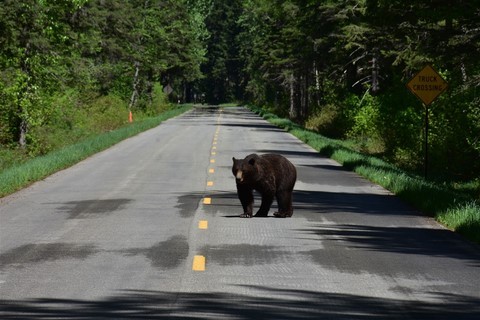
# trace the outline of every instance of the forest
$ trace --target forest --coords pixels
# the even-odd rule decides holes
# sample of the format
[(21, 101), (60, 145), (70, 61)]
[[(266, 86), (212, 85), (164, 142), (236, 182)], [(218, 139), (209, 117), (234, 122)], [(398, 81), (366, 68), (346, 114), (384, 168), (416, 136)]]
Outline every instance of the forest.
[(31, 0), (21, 1), (2, 0), (0, 10), (0, 169), (14, 163), (47, 153), (90, 136), (126, 125), (130, 110), (139, 119), (155, 115), (169, 108), (168, 100), (177, 101), (189, 84), (202, 77), (200, 66), (205, 61), (206, 51), (205, 41), (208, 36), (204, 21), (210, 1), (170, 0)]
[(425, 65), (432, 65), (448, 83), (448, 89), (428, 107), (429, 130), (428, 134), (429, 178), (444, 182), (480, 181), (480, 0), (434, 0), (414, 1), (386, 0), (50, 0), (3, 1), (0, 10), (0, 154), (3, 162), (20, 157), (27, 158), (42, 154), (92, 133), (125, 125), (130, 111), (138, 118), (158, 114), (173, 104), (189, 102), (215, 104), (234, 101), (258, 106), (328, 137), (351, 141), (359, 151), (377, 156), (413, 173), (422, 174), (425, 155), (425, 107), (406, 87), (406, 83)]
[(211, 102), (236, 99), (253, 103), (304, 125), (308, 128), (330, 137), (355, 141), (359, 151), (375, 155), (411, 172), (422, 174), (425, 155), (425, 107), (406, 87), (407, 82), (426, 65), (432, 65), (448, 83), (448, 90), (428, 107), (429, 129), (428, 133), (429, 177), (441, 181), (463, 181), (479, 178), (480, 171), (480, 2), (472, 0), (449, 1), (441, 0), (412, 1), (382, 0), (313, 1), (301, 0), (271, 1), (262, 0), (225, 1), (216, 5), (207, 22), (208, 30), (220, 30), (215, 39), (210, 38), (208, 44), (208, 61), (203, 70), (207, 72), (208, 83), (215, 83), (214, 89), (206, 94)]

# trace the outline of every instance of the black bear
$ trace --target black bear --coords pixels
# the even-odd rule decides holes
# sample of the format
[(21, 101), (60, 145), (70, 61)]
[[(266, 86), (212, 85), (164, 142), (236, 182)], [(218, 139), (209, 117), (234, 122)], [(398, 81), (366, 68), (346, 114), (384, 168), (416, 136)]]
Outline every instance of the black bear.
[(232, 172), (235, 177), (238, 195), (244, 211), (241, 217), (250, 218), (253, 214), (253, 204), (254, 200), (253, 193), (253, 189), (260, 193), (262, 199), (260, 208), (254, 217), (266, 217), (276, 196), (279, 211), (273, 214), (276, 217), (291, 217), (293, 213), (292, 200), (292, 194), (296, 179), (296, 170), (293, 164), (283, 156), (276, 154), (263, 154), (265, 155), (250, 154), (244, 159), (235, 159), (233, 156), (233, 163)]

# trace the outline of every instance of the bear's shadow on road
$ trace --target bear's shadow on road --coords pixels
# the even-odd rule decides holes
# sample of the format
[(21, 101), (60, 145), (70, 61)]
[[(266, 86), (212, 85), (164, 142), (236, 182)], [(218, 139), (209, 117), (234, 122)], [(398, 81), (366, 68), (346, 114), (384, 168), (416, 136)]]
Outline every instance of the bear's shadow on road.
[(0, 314), (3, 319), (22, 319), (26, 320), (43, 319), (182, 319), (188, 318), (203, 319), (290, 319), (370, 319), (374, 318), (385, 319), (456, 319), (463, 320), (480, 318), (480, 302), (477, 298), (453, 294), (440, 294), (431, 302), (374, 297), (326, 292), (319, 292), (297, 289), (281, 289), (262, 286), (241, 285), (240, 291), (246, 290), (256, 292), (254, 296), (221, 292), (203, 292), (199, 293), (125, 290), (115, 295), (95, 300), (86, 300), (51, 298), (19, 300), (12, 301), (4, 300), (0, 301)]

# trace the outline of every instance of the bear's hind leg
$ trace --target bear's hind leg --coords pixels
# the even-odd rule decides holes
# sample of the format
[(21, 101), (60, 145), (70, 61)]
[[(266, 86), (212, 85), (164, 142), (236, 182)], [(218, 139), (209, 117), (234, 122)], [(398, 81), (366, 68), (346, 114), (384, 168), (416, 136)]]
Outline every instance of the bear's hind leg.
[(276, 217), (282, 217), (280, 218), (290, 217), (293, 215), (292, 196), (292, 191), (286, 190), (288, 191), (279, 191), (277, 194), (277, 199), (279, 210), (279, 211), (274, 213), (275, 218)]

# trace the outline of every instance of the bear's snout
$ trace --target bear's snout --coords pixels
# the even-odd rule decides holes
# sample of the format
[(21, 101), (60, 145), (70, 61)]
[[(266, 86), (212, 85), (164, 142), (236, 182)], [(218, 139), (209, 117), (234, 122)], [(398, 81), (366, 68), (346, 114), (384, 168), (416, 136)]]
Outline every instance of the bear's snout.
[(235, 176), (236, 181), (239, 182), (243, 182), (243, 173), (240, 169), (239, 172), (238, 170)]

